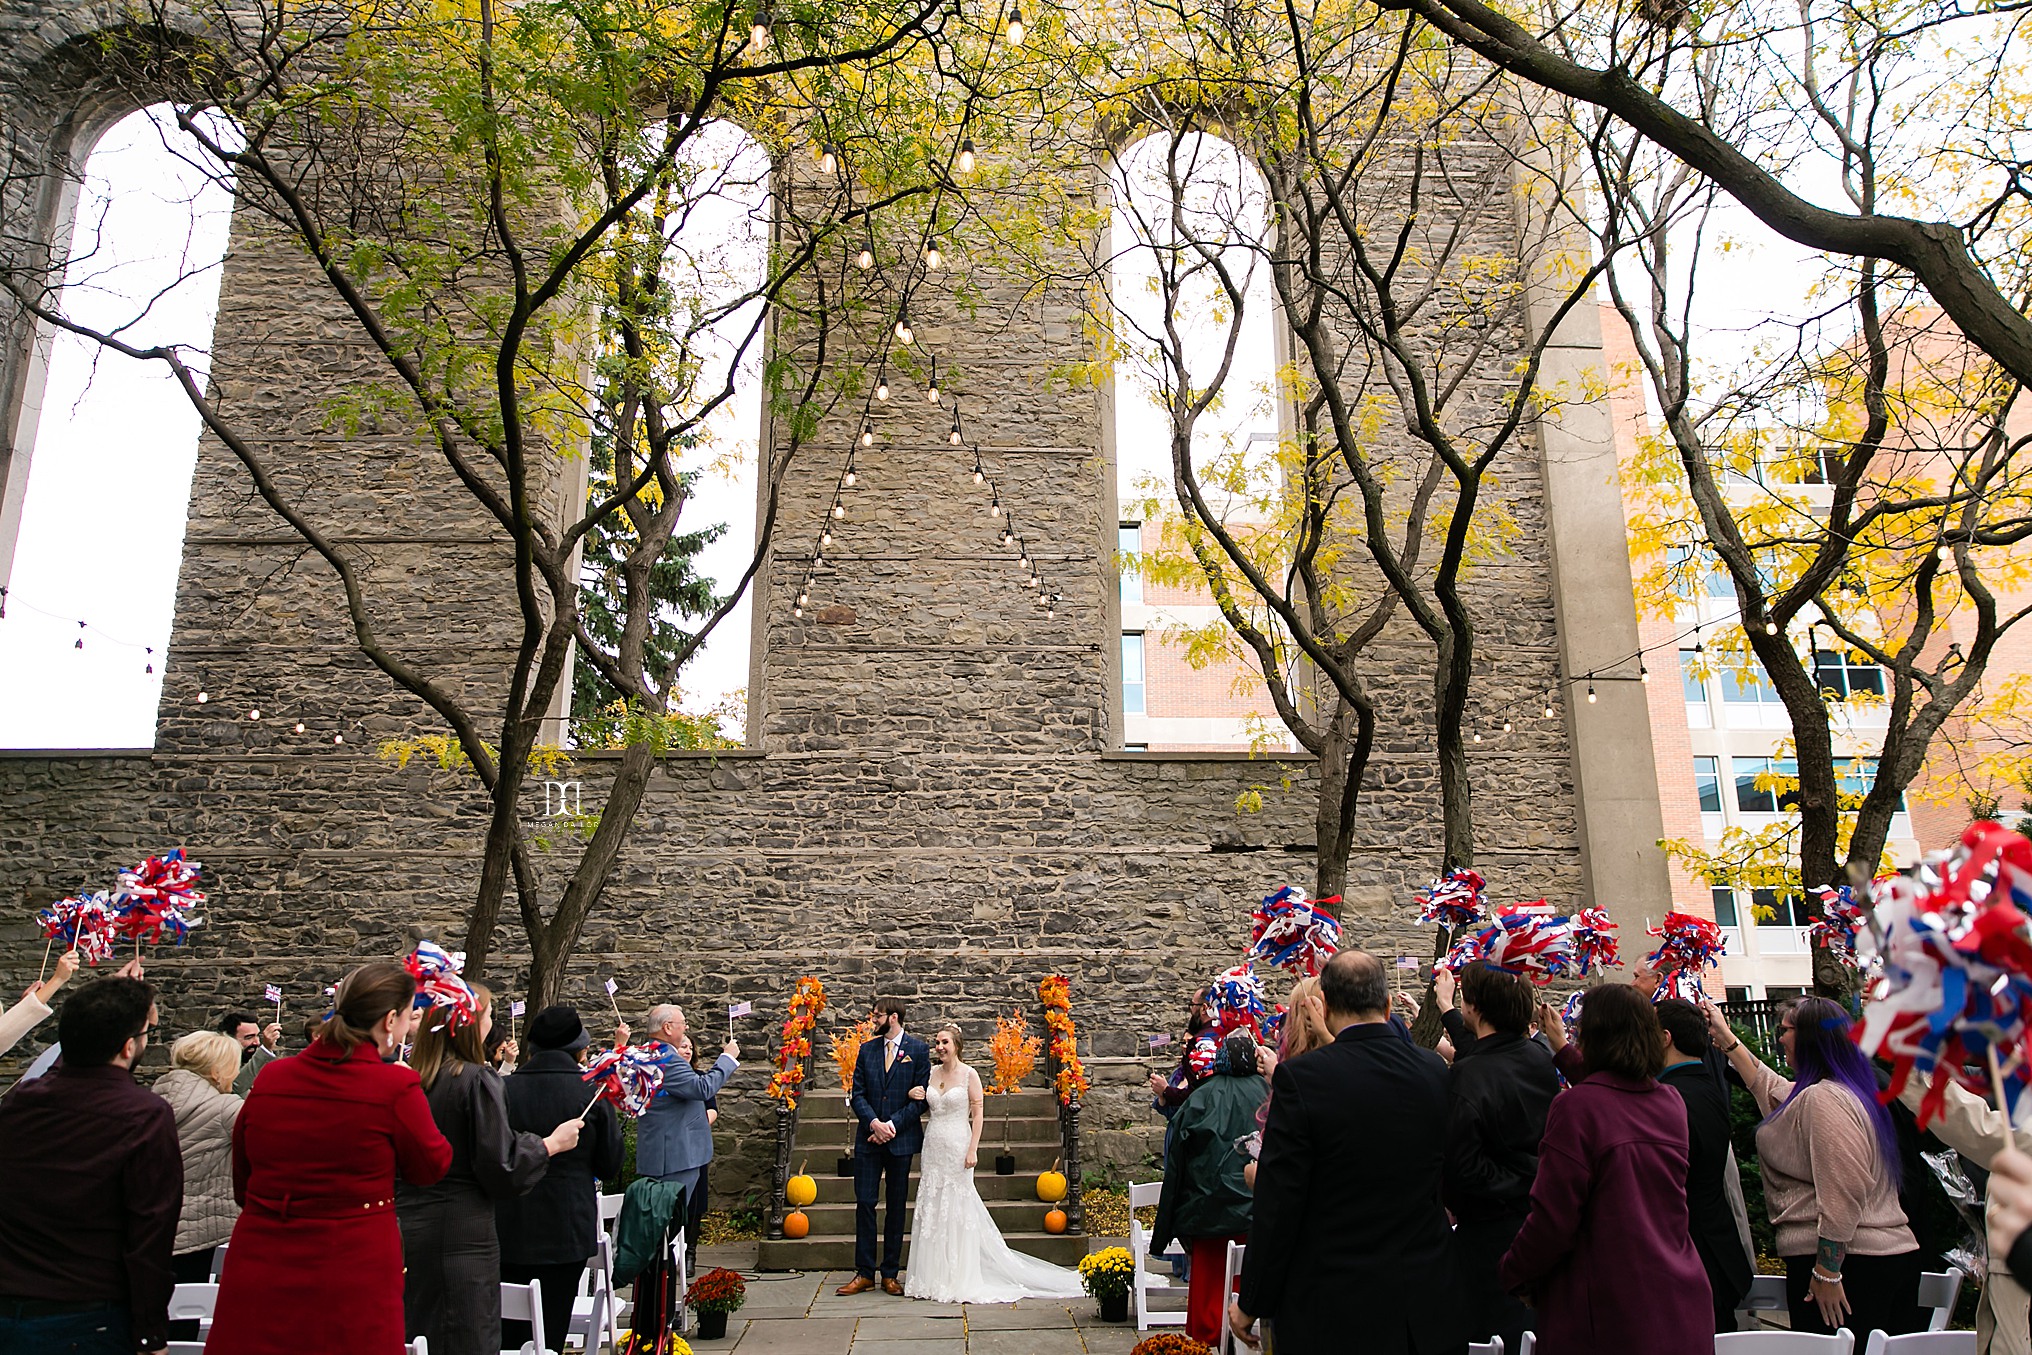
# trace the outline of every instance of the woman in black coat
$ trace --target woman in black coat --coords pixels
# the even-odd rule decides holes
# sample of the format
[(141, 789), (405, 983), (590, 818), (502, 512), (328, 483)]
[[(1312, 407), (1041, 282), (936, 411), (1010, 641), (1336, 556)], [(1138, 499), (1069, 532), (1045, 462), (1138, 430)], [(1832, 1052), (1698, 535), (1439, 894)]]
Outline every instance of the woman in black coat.
[[(617, 1112), (612, 1104), (603, 1100), (584, 1116), (579, 1145), (552, 1158), (547, 1170), (528, 1193), (496, 1200), (495, 1216), (500, 1246), (500, 1279), (513, 1283), (541, 1282), (546, 1341), (553, 1348), (562, 1350), (573, 1303), (586, 1263), (596, 1254), (599, 1229), (596, 1182), (616, 1183), (623, 1160), (623, 1140)], [(521, 1133), (547, 1134), (583, 1113), (592, 1091), (582, 1079), (579, 1055), (591, 1041), (576, 1010), (568, 1006), (552, 1006), (538, 1013), (527, 1028), (531, 1057), (504, 1083), (509, 1127)], [(531, 1337), (525, 1322), (503, 1323), (504, 1348), (517, 1349)]]
[[(438, 1007), (423, 1012), (411, 1057), (435, 1121), (453, 1151), (450, 1169), (438, 1183), (427, 1188), (398, 1183), (396, 1200), (404, 1253), (404, 1311), (406, 1338), (426, 1337), (431, 1355), (500, 1355), (500, 1265), (494, 1213), (494, 1200), (527, 1192), (544, 1174), (552, 1156), (577, 1146), (581, 1123), (569, 1119), (546, 1136), (514, 1132), (509, 1125), (501, 1078), (486, 1063), (484, 1039), (491, 1026), (491, 994), (483, 985), (472, 985), (478, 1018), (458, 1021), (456, 1008)], [(547, 1344), (558, 1346), (562, 1341), (546, 1331)]]

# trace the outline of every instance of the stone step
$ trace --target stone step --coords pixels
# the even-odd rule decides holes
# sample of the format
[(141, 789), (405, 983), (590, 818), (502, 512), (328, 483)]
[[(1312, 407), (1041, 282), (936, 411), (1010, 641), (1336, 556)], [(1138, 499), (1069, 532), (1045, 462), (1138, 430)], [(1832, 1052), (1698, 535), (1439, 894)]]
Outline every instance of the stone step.
[[(984, 1099), (984, 1111), (992, 1122), (1006, 1115), (1019, 1118), (1057, 1119), (1059, 1108), (1056, 1098), (1048, 1091), (1039, 1089), (989, 1096)], [(837, 1090), (806, 1092), (798, 1101), (798, 1115), (801, 1124), (808, 1121), (848, 1120), (854, 1118), (845, 1095)]]
[[(854, 1265), (855, 1240), (851, 1235), (839, 1238), (765, 1239), (759, 1243), (757, 1266), (763, 1271), (851, 1271)], [(1089, 1251), (1090, 1239), (1083, 1235), (1056, 1235), (1039, 1232), (1004, 1232), (1004, 1240), (1014, 1250), (1071, 1268)], [(906, 1234), (904, 1264), (907, 1271), (909, 1260), (909, 1239)]]
[[(1011, 1122), (1005, 1133), (1000, 1123), (984, 1124), (981, 1147), (983, 1156), (991, 1155), (999, 1146), (1034, 1147), (1062, 1143), (1057, 1124), (1045, 1121)], [(851, 1151), (852, 1140), (858, 1129), (853, 1122), (799, 1124), (795, 1148), (797, 1154), (811, 1154), (815, 1160), (822, 1155), (837, 1155)]]
[[(976, 1171), (975, 1182), (977, 1191), (983, 1199), (1036, 1200), (1037, 1171), (1006, 1176), (995, 1176), (991, 1159)], [(821, 1174), (814, 1170), (812, 1174), (818, 1193), (817, 1204), (852, 1204), (854, 1196), (854, 1179)], [(910, 1199), (916, 1199), (919, 1177), (913, 1171), (910, 1181)]]
[[(815, 1178), (837, 1177), (837, 1159), (852, 1155), (844, 1138), (828, 1142), (807, 1140), (801, 1134), (791, 1156), (792, 1164), (804, 1164)], [(1018, 1172), (1035, 1174), (1051, 1168), (1063, 1157), (1062, 1145), (1055, 1139), (1047, 1143), (1037, 1143), (1005, 1145), (1015, 1158)], [(979, 1171), (984, 1175), (993, 1175), (993, 1160), (999, 1150), (993, 1143), (984, 1143), (981, 1150)]]
[[(1019, 1232), (1041, 1230), (1045, 1215), (1053, 1206), (1037, 1200), (1033, 1193), (1027, 1198), (984, 1198), (984, 1203), (1000, 1229), (1007, 1235)], [(818, 1203), (808, 1206), (802, 1211), (811, 1222), (809, 1238), (854, 1237), (856, 1205), (848, 1201)]]

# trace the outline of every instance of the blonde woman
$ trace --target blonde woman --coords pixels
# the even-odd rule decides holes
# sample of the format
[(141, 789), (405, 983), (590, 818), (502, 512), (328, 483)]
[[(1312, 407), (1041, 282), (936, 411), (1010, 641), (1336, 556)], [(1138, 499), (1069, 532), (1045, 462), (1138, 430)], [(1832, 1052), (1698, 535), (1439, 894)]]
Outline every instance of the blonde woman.
[[(170, 1049), (172, 1068), (153, 1084), (154, 1091), (168, 1101), (174, 1113), (183, 1166), (183, 1201), (173, 1247), (172, 1267), (176, 1283), (203, 1283), (210, 1280), (212, 1251), (230, 1237), (239, 1212), (232, 1181), (232, 1140), (235, 1121), (244, 1102), (230, 1090), (241, 1065), (242, 1051), (238, 1040), (215, 1030), (184, 1035)], [(170, 1323), (171, 1340), (198, 1340), (196, 1321)]]
[(936, 1031), (931, 1047), (934, 1066), (923, 1094), (928, 1110), (920, 1166), (920, 1189), (912, 1226), (912, 1248), (906, 1295), (940, 1302), (1003, 1303), (1031, 1297), (1076, 1297), (1084, 1291), (1078, 1273), (1011, 1250), (979, 1195), (973, 1178), (983, 1126), (983, 1092), (979, 1075), (961, 1060), (963, 1037), (958, 1027), (947, 1023)]

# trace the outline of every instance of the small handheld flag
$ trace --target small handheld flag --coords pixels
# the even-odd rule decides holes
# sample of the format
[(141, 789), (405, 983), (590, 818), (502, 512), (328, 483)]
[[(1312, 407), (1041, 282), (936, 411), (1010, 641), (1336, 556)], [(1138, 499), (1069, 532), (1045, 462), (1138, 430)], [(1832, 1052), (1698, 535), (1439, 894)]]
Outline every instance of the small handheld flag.
[(518, 1017), (526, 1013), (526, 1005), (524, 1001), (516, 1000), (511, 1003), (511, 1015)]
[(1172, 1041), (1172, 1036), (1167, 1033), (1149, 1036), (1148, 1041), (1149, 1047), (1154, 1049), (1169, 1045)]
[(279, 986), (270, 984), (265, 986), (264, 1000), (266, 1000), (279, 1005), (282, 999), (282, 992)]

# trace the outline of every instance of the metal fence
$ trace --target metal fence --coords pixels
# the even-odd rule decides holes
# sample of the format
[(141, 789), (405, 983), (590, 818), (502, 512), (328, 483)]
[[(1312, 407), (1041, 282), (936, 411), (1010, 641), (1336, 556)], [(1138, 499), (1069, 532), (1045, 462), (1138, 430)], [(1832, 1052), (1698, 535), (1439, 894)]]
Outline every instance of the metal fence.
[(1775, 1041), (1780, 999), (1746, 999), (1720, 1003), (1720, 1009), (1732, 1024), (1742, 1029), (1755, 1032), (1757, 1039), (1768, 1047)]

